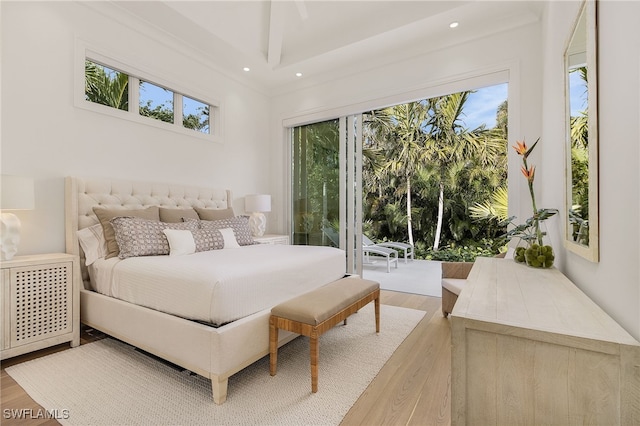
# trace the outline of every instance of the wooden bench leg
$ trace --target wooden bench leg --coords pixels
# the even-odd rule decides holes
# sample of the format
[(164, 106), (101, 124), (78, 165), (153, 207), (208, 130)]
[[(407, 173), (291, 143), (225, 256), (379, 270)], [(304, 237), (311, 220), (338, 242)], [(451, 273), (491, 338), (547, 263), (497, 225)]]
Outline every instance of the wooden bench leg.
[(310, 336), (310, 355), (311, 377), (312, 393), (316, 393), (318, 389), (318, 367), (319, 351), (319, 347), (318, 334), (316, 329), (314, 328)]
[(375, 317), (376, 329), (376, 333), (380, 333), (380, 301), (379, 297), (375, 299), (374, 298)]
[(272, 315), (269, 322), (270, 323), (269, 328), (269, 341), (270, 363), (270, 375), (272, 376), (276, 375), (277, 369), (277, 363), (278, 341), (278, 329), (276, 326), (276, 321)]

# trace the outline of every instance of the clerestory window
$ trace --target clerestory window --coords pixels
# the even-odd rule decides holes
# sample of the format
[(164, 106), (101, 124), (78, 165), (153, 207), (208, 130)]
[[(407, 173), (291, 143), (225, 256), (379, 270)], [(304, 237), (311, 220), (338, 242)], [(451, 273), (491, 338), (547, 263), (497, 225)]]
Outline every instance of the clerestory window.
[[(137, 121), (139, 116), (147, 124), (161, 122), (170, 125), (172, 129), (178, 128), (197, 132), (204, 135), (216, 135), (219, 131), (214, 127), (219, 111), (219, 105), (200, 100), (193, 96), (189, 96), (156, 83), (151, 79), (133, 75), (117, 68), (89, 58), (85, 58), (84, 93), (84, 100), (93, 103), (119, 110), (128, 112)], [(131, 91), (135, 86), (136, 90)]]

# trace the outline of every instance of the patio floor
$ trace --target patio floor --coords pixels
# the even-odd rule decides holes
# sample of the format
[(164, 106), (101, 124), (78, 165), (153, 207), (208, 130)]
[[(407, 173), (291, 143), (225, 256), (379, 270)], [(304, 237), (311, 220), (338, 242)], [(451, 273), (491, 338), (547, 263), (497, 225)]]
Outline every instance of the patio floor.
[(379, 282), (381, 289), (432, 296), (437, 297), (441, 297), (441, 262), (437, 261), (419, 260), (410, 260), (405, 264), (402, 258), (398, 260), (398, 267), (396, 268), (392, 265), (390, 273), (387, 273), (386, 265), (386, 261), (377, 259), (363, 265), (363, 278), (373, 280)]

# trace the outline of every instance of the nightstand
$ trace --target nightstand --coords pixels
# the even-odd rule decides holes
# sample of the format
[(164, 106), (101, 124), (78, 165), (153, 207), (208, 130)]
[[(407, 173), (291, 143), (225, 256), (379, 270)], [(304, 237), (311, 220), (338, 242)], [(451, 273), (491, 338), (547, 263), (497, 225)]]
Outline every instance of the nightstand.
[(255, 241), (261, 244), (277, 244), (288, 245), (290, 244), (288, 235), (276, 234), (266, 234), (260, 237), (254, 237), (254, 241)]
[(78, 257), (70, 254), (58, 253), (24, 256), (17, 256), (10, 260), (1, 262), (0, 299), (0, 360), (70, 341), (72, 347), (78, 346), (80, 342), (79, 284), (76, 278), (80, 276)]

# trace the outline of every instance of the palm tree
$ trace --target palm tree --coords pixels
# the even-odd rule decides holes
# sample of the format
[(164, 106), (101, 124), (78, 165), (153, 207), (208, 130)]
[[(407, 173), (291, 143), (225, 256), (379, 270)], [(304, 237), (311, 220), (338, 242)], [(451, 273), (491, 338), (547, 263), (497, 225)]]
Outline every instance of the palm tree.
[(406, 224), (409, 244), (414, 245), (412, 218), (412, 189), (411, 184), (413, 177), (424, 162), (424, 152), (425, 135), (423, 131), (427, 116), (427, 110), (424, 102), (413, 102), (371, 112), (366, 118), (366, 123), (370, 129), (370, 137), (374, 138), (383, 149), (387, 160), (379, 170), (377, 175), (380, 180), (390, 180), (397, 179), (394, 185), (387, 186), (396, 189), (396, 197), (406, 197)]
[(85, 96), (87, 100), (93, 102), (123, 110), (128, 110), (128, 75), (117, 71), (110, 70), (101, 65), (85, 59)]
[[(584, 110), (578, 111), (578, 115), (570, 116), (571, 157), (572, 194), (571, 207), (569, 214), (569, 220), (573, 227), (573, 235), (574, 241), (582, 238), (582, 242), (587, 243), (589, 214), (589, 172), (589, 162), (588, 147), (589, 143), (588, 134), (588, 106)], [(579, 67), (570, 72), (577, 72), (584, 83), (585, 91), (587, 95), (587, 67)]]
[(427, 100), (429, 115), (427, 126), (426, 159), (437, 167), (439, 179), (438, 186), (439, 190), (437, 222), (433, 246), (434, 251), (438, 249), (442, 231), (444, 208), (445, 187), (455, 182), (452, 177), (451, 171), (460, 168), (472, 158), (480, 168), (494, 164), (493, 159), (504, 151), (504, 140), (495, 137), (482, 126), (473, 130), (468, 130), (462, 122), (464, 106), (471, 91), (466, 91)]

